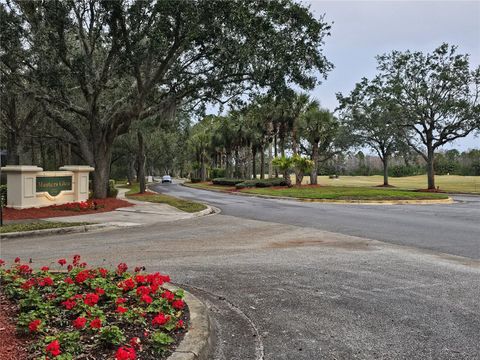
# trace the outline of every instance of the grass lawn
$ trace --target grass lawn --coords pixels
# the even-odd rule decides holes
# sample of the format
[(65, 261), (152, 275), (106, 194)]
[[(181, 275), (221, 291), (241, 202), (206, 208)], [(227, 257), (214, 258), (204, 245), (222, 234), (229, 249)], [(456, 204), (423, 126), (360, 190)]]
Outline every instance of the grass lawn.
[(161, 203), (169, 205), (174, 207), (182, 211), (192, 213), (200, 211), (208, 208), (203, 204), (191, 201), (185, 200), (170, 196), (162, 194), (156, 194), (148, 193), (143, 195), (139, 193), (139, 183), (135, 183), (129, 186), (121, 186), (124, 187), (129, 188), (129, 190), (126, 194), (126, 196), (136, 200), (157, 203)]
[[(480, 193), (480, 176), (469, 176), (447, 175), (437, 175), (435, 178), (437, 187), (438, 185), (441, 191), (451, 192), (472, 193)], [(383, 176), (340, 176), (339, 179), (331, 179), (327, 176), (318, 176), (318, 184), (326, 186), (342, 186), (353, 187), (376, 186), (383, 183)], [(389, 183), (394, 186), (403, 189), (427, 189), (427, 175), (417, 175), (419, 176), (400, 177), (396, 178), (392, 177), (389, 178)], [(310, 184), (309, 175), (303, 178), (303, 184)], [(296, 180), (292, 176), (292, 184)]]
[(54, 222), (45, 221), (41, 222), (19, 223), (4, 224), (0, 229), (0, 233), (22, 232), (27, 231), (47, 229), (68, 227), (84, 225), (91, 224), (86, 222), (76, 222), (72, 223), (60, 222)]
[(415, 192), (406, 190), (360, 187), (335, 187), (331, 186), (319, 187), (307, 187), (277, 188), (257, 188), (242, 190), (244, 192), (264, 195), (314, 199), (343, 200), (415, 200), (438, 199), (444, 199), (448, 198), (447, 194)]

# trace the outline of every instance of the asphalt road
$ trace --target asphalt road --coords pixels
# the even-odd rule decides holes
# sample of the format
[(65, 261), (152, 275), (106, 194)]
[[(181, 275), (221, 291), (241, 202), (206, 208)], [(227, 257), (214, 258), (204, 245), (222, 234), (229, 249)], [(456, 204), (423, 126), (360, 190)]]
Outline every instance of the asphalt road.
[[(301, 203), (234, 196), (167, 185), (159, 188), (175, 195), (203, 200), (221, 208), (223, 214), (86, 233), (0, 240), (0, 257), (11, 263), (16, 256), (32, 260), (34, 266), (50, 265), (54, 269), (57, 259), (78, 254), (90, 264), (111, 267), (124, 261), (131, 267), (146, 266), (147, 271), (160, 271), (171, 275), (173, 282), (190, 291), (207, 304), (215, 329), (215, 348), (212, 360), (312, 360), (321, 359), (480, 360), (480, 261), (473, 259), (478, 257), (478, 198), (461, 197), (467, 202), (443, 206), (360, 206)], [(400, 233), (389, 239), (382, 231), (388, 232), (393, 229)], [(424, 247), (443, 251), (419, 249), (417, 242), (422, 242)], [(470, 258), (445, 254), (466, 253)], [(344, 235), (340, 233), (359, 233), (362, 237)], [(428, 229), (424, 230), (413, 228), (420, 224)], [(428, 241), (422, 239), (422, 234), (427, 234)], [(375, 236), (385, 241), (370, 240)], [(435, 243), (435, 235), (443, 239)], [(337, 232), (321, 230), (329, 228)]]
[(402, 245), (412, 246), (480, 260), (480, 196), (472, 196), (458, 195), (453, 197), (456, 202), (452, 204), (424, 205), (374, 205), (313, 203), (239, 196), (184, 187), (177, 184), (160, 184), (153, 186), (155, 190), (175, 196), (203, 201), (220, 208), (223, 214), (243, 218), (314, 228)]
[(244, 219), (226, 215), (205, 217), (88, 233), (1, 240), (0, 256), (11, 263), (17, 255), (25, 260), (31, 258), (34, 266), (48, 265), (55, 269), (57, 259), (78, 254), (90, 264), (111, 267), (125, 261), (130, 267), (146, 265), (147, 271), (159, 271), (171, 275), (173, 282), (189, 290), (206, 303), (215, 326), (216, 345), (212, 360), (295, 360), (340, 359), (471, 360), (480, 358), (480, 261), (437, 254), (431, 252), (302, 227)]

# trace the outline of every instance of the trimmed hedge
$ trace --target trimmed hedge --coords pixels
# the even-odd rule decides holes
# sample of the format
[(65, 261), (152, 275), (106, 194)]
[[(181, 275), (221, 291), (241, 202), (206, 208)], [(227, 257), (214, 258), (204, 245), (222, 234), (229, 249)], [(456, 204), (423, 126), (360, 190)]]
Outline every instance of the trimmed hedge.
[(216, 185), (235, 186), (240, 183), (244, 182), (246, 180), (244, 179), (226, 178), (216, 178), (212, 180), (212, 182), (215, 186)]
[(226, 174), (226, 170), (225, 169), (217, 168), (212, 168), (210, 171), (210, 178), (214, 179), (217, 178), (224, 178)]
[(7, 185), (0, 185), (0, 203), (2, 207), (6, 206), (7, 202)]
[(191, 183), (200, 183), (201, 181), (201, 179), (200, 178), (196, 178), (192, 177), (191, 179)]
[(282, 178), (273, 178), (271, 179), (257, 179), (247, 180), (241, 183), (237, 184), (236, 183), (236, 188), (239, 189), (251, 187), (255, 187), (262, 188), (276, 186), (287, 186), (287, 181)]

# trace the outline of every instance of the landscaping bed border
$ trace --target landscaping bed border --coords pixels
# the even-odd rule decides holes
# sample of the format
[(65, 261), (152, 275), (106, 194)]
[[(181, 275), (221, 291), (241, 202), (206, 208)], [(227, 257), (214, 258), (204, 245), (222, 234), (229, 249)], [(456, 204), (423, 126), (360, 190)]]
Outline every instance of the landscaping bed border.
[(207, 189), (188, 185), (187, 183), (183, 183), (180, 185), (195, 189), (224, 193), (234, 195), (265, 198), (305, 202), (313, 202), (337, 204), (348, 204), (371, 205), (391, 205), (414, 204), (420, 205), (437, 204), (450, 204), (455, 202), (450, 196), (446, 199), (435, 199), (427, 200), (423, 199), (415, 200), (350, 200), (328, 199), (303, 198), (280, 196), (274, 196), (248, 193), (240, 191), (224, 191), (216, 189)]
[[(211, 358), (215, 343), (214, 328), (208, 312), (208, 307), (195, 296), (182, 288), (184, 292), (184, 300), (189, 309), (190, 316), (188, 329), (178, 346), (167, 359), (169, 360), (207, 360)], [(166, 283), (162, 286), (172, 292), (180, 288), (170, 283)]]

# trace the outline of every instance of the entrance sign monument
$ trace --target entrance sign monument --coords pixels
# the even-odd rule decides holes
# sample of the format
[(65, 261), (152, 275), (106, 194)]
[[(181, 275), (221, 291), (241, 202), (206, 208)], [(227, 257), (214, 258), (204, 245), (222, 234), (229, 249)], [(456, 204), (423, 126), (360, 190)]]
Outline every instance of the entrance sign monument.
[(56, 205), (72, 202), (78, 202), (87, 200), (89, 196), (89, 173), (95, 169), (89, 166), (74, 166), (72, 165), (60, 167), (60, 171), (45, 171), (41, 168), (36, 166), (4, 166), (1, 171), (7, 173), (7, 207), (18, 209)]

